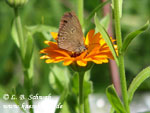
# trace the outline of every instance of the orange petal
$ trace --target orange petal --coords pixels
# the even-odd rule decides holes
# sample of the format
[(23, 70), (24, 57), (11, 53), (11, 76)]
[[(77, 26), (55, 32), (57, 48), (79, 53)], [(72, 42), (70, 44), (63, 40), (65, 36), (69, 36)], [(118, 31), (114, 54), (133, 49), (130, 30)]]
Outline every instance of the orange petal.
[(51, 58), (47, 55), (44, 55), (39, 58), (41, 59), (46, 59)]
[(100, 40), (100, 44), (102, 47), (102, 45), (106, 44), (105, 40), (103, 39)]
[(95, 34), (91, 41), (91, 44), (95, 44), (99, 43), (100, 39), (102, 36), (99, 32)]
[(102, 55), (97, 55), (93, 57), (100, 60), (104, 58), (108, 58), (107, 55), (106, 55), (100, 54)]
[(55, 59), (48, 59), (44, 62), (48, 63), (52, 63), (54, 60)]
[(58, 34), (57, 32), (51, 32), (52, 37), (56, 40), (57, 40)]
[(82, 60), (78, 60), (76, 61), (79, 66), (86, 66), (87, 65), (87, 61)]
[(55, 60), (52, 62), (57, 63), (63, 61), (65, 59), (62, 57), (60, 58), (53, 59)]
[(92, 61), (97, 64), (108, 63), (108, 59), (104, 58), (104, 59), (99, 60), (101, 59), (93, 59)]
[(71, 57), (70, 56), (66, 51), (60, 50), (53, 50), (53, 51), (61, 54), (67, 57)]
[(48, 41), (44, 41), (44, 43), (55, 49), (59, 47), (58, 46), (56, 42)]
[(83, 59), (87, 54), (87, 50), (85, 51), (84, 52), (80, 54), (80, 56), (75, 57), (76, 60)]
[(90, 57), (99, 53), (100, 46), (97, 46), (93, 48), (86, 57)]
[(90, 41), (91, 41), (94, 34), (95, 30), (91, 30), (87, 33), (85, 43), (87, 45), (89, 45)]
[(66, 59), (65, 61), (64, 59), (63, 65), (65, 65), (66, 66), (71, 64), (74, 60), (75, 59)]
[(41, 52), (39, 53), (45, 53), (45, 49), (43, 49), (39, 51)]

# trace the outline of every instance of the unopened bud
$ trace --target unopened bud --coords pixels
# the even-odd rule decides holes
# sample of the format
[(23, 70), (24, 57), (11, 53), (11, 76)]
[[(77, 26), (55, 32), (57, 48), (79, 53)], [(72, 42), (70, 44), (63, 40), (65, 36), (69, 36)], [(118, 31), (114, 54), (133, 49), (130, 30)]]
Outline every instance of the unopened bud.
[(24, 5), (29, 1), (27, 0), (6, 0), (6, 1), (11, 7), (16, 8), (20, 7)]

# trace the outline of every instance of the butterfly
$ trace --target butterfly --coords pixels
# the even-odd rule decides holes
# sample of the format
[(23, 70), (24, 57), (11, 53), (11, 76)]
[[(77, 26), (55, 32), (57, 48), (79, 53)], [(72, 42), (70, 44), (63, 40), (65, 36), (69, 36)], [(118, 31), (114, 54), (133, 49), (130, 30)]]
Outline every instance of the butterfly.
[(79, 54), (86, 50), (86, 48), (84, 44), (84, 37), (80, 23), (75, 13), (73, 12), (68, 12), (64, 14), (61, 19), (59, 28), (58, 37), (57, 44), (58, 42), (58, 47), (65, 50), (72, 52), (76, 54)]

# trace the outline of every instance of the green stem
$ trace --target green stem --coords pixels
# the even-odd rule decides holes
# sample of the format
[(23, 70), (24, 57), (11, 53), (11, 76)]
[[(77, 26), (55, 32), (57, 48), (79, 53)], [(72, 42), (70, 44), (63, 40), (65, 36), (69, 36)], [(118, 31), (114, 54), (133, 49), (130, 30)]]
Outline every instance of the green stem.
[(84, 22), (83, 15), (83, 8), (84, 4), (83, 6), (84, 2), (83, 0), (77, 0), (77, 4), (78, 8), (77, 11), (78, 17), (81, 25), (82, 27)]
[(83, 90), (83, 86), (84, 76), (84, 72), (79, 72), (79, 113), (84, 113), (84, 103)]
[[(24, 56), (25, 52), (24, 46), (25, 48), (24, 43), (24, 39), (22, 27), (21, 20), (18, 12), (18, 8), (14, 8), (15, 18), (15, 25), (18, 37), (19, 43), (20, 51), (22, 62), (23, 64), (24, 60)], [(28, 69), (24, 69), (24, 84), (27, 91), (27, 95), (29, 96), (31, 92), (31, 80), (29, 78)], [(28, 104), (32, 106), (33, 104), (32, 100), (29, 100), (28, 98)], [(33, 108), (32, 107), (29, 109), (30, 113), (33, 113)]]
[[(28, 104), (32, 106), (34, 106), (33, 105), (32, 99), (30, 100), (28, 100)], [(31, 107), (29, 110), (30, 113), (34, 113), (33, 108), (34, 107)]]
[(14, 8), (15, 18), (15, 25), (18, 36), (19, 43), (21, 56), (22, 60), (24, 59), (24, 40), (22, 26), (20, 17), (18, 13), (18, 8)]
[[(24, 69), (24, 85), (27, 92), (27, 96), (29, 96), (31, 93), (31, 89), (32, 85), (31, 81), (32, 82), (30, 78), (29, 80), (29, 74), (27, 69)], [(33, 104), (32, 99), (28, 99), (28, 103), (29, 105), (33, 106)], [(30, 113), (34, 113), (33, 108), (32, 106), (31, 108), (29, 110)]]
[(124, 61), (124, 57), (122, 53), (121, 52), (122, 44), (121, 29), (120, 23), (119, 8), (119, 0), (114, 0), (114, 9), (115, 25), (115, 30), (117, 42), (119, 54), (118, 58), (119, 60), (119, 68), (120, 76), (121, 88), (123, 100), (125, 108), (127, 112), (128, 113), (130, 113), (130, 110), (128, 102), (127, 88), (126, 79), (125, 72)]

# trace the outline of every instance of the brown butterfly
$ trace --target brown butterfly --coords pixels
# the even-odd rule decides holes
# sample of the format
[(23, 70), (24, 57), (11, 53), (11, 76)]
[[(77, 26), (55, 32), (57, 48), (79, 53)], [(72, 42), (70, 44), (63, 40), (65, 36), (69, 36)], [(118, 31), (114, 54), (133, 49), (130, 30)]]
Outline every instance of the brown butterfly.
[(59, 28), (58, 37), (57, 43), (58, 43), (59, 48), (79, 54), (83, 52), (83, 51), (87, 49), (86, 48), (84, 44), (84, 37), (81, 26), (77, 17), (74, 12), (69, 12), (65, 13), (61, 19)]

